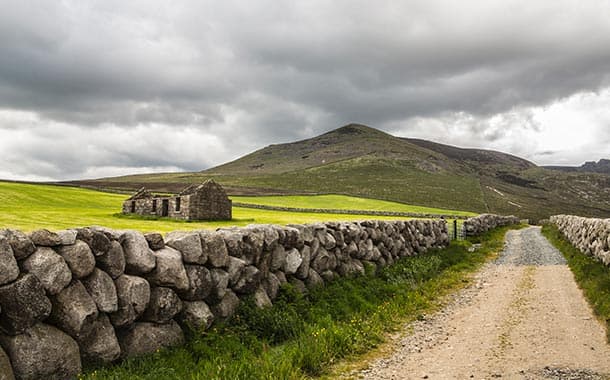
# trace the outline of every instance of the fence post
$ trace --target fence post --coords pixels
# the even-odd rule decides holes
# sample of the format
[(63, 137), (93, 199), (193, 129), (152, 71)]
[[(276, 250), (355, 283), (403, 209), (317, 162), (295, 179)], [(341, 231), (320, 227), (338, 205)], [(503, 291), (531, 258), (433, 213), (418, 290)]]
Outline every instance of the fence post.
[(457, 240), (458, 238), (458, 232), (457, 228), (458, 225), (457, 220), (454, 219), (453, 224), (453, 230), (454, 240)]

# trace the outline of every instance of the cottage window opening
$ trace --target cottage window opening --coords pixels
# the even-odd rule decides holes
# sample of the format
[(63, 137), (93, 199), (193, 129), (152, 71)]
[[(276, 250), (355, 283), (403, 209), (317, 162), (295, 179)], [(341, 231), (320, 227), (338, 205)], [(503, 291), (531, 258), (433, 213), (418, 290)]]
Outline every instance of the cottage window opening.
[(177, 197), (175, 203), (175, 211), (179, 212), (181, 207), (181, 198), (179, 197)]
[(133, 201), (131, 203), (131, 213), (135, 213), (136, 211), (136, 203), (137, 202)]
[(157, 210), (157, 201), (156, 199), (152, 201), (152, 212), (156, 212)]

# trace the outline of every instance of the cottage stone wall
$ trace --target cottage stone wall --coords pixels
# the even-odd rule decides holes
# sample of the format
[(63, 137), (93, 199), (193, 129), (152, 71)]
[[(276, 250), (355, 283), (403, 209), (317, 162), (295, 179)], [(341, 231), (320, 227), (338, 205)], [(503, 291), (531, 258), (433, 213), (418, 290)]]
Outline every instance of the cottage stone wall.
[(569, 215), (558, 215), (550, 217), (550, 222), (556, 225), (560, 231), (567, 239), (574, 246), (586, 255), (594, 257), (608, 266), (610, 266), (610, 219), (604, 219), (588, 218)]
[(463, 236), (476, 236), (498, 227), (506, 226), (520, 223), (520, 219), (515, 216), (504, 216), (492, 214), (482, 214), (476, 217), (466, 219), (463, 224)]
[(364, 274), (365, 265), (385, 267), (401, 257), (423, 254), (431, 249), (445, 247), (450, 243), (445, 220), (409, 221), (372, 221), (281, 226), (271, 225), (253, 225), (249, 227), (169, 233), (165, 236), (154, 233), (144, 234), (134, 231), (121, 231), (95, 227), (52, 232), (40, 230), (27, 234), (14, 230), (0, 230), (0, 367), (5, 378), (30, 379), (72, 378), (80, 372), (82, 361), (105, 363), (152, 352), (162, 347), (181, 345), (184, 341), (183, 329), (189, 327), (205, 330), (215, 322), (233, 316), (243, 297), (253, 297), (259, 308), (271, 305), (283, 283), (290, 283), (302, 293), (340, 277)]

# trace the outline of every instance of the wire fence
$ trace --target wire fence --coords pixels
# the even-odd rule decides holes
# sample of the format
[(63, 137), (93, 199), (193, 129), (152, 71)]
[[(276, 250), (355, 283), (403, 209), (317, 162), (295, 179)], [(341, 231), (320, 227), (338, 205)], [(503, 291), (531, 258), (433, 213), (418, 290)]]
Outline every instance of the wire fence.
[(464, 240), (463, 225), (463, 220), (459, 220), (455, 219), (453, 220), (447, 220), (448, 231), (450, 239), (451, 240)]

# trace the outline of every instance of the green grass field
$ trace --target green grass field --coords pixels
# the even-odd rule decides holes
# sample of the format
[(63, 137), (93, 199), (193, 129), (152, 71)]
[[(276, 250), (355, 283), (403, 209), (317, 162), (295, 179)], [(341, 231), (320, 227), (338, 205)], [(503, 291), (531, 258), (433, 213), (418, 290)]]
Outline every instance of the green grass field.
[[(250, 224), (268, 224), (309, 223), (323, 221), (340, 221), (372, 219), (370, 215), (354, 215), (286, 212), (251, 209), (235, 207), (233, 211), (234, 220), (219, 222), (188, 222), (165, 219), (153, 220), (129, 217), (118, 215), (126, 195), (108, 193), (73, 187), (26, 184), (7, 182), (0, 182), (0, 228), (15, 228), (27, 231), (42, 228), (53, 230), (75, 227), (98, 225), (119, 229), (131, 229), (162, 232), (231, 226), (242, 226)], [(322, 205), (327, 208), (334, 204), (333, 208), (342, 208), (354, 204), (354, 208), (372, 210), (391, 210), (395, 208), (417, 212), (421, 208), (397, 203), (341, 196), (325, 196), (321, 197), (293, 197), (297, 205)], [(262, 197), (258, 199), (247, 198), (247, 202), (253, 203), (270, 202), (282, 202), (288, 205), (292, 205), (290, 198), (276, 199), (281, 197)], [(386, 220), (401, 219), (397, 217), (376, 217), (373, 218)], [(246, 197), (236, 197), (233, 199), (245, 202)]]
[(375, 211), (385, 211), (406, 212), (428, 214), (446, 214), (464, 216), (472, 216), (477, 215), (471, 212), (450, 210), (411, 205), (395, 202), (371, 199), (340, 195), (307, 195), (303, 196), (236, 196), (230, 197), (236, 202), (248, 203), (260, 205), (316, 209), (360, 210)]

